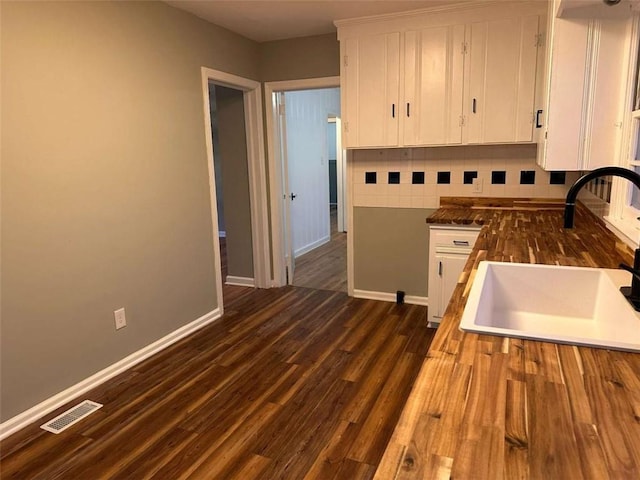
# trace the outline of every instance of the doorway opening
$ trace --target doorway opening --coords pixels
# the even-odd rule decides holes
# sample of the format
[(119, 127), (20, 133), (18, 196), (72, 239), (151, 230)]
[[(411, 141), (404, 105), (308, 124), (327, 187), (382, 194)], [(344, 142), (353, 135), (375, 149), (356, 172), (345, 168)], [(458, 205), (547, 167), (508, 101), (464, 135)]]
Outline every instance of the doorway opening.
[[(263, 288), (271, 286), (268, 213), (267, 208), (267, 178), (265, 165), (261, 86), (260, 82), (202, 66), (201, 71), (205, 128), (205, 139), (209, 177), (209, 188), (213, 239), (214, 263), (217, 302), (219, 314), (223, 315), (223, 293), (222, 266), (219, 235), (221, 230), (229, 235), (229, 214), (224, 217), (224, 230), (220, 228), (218, 217), (218, 192), (216, 186), (216, 172), (214, 158), (214, 146), (211, 108), (212, 103), (210, 85), (228, 88), (235, 101), (239, 102), (241, 95), (243, 109), (244, 137), (247, 173), (243, 181), (249, 192), (249, 210), (251, 234), (250, 236), (254, 286)], [(223, 210), (227, 211), (234, 205), (225, 205)], [(217, 120), (218, 126), (222, 126), (221, 122)], [(219, 132), (220, 138), (226, 136)], [(222, 196), (224, 202), (224, 186)]]
[(346, 160), (341, 144), (339, 77), (330, 78), (285, 82), (273, 82), (265, 84), (266, 98), (271, 100), (267, 106), (267, 125), (271, 172), (282, 172), (271, 176), (271, 184), (274, 285), (289, 285), (348, 292), (349, 255), (347, 229)]
[(250, 195), (244, 103), (244, 93), (238, 89), (217, 85), (213, 82), (209, 82), (209, 95), (212, 135), (218, 221), (218, 234), (220, 246), (222, 282), (228, 285), (255, 286), (253, 262)]

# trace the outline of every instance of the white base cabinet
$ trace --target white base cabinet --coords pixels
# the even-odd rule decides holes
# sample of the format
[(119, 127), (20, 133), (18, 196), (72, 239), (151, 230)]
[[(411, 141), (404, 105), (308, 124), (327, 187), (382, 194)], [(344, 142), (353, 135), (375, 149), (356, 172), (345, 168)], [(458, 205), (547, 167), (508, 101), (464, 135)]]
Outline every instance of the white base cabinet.
[(430, 327), (437, 327), (445, 312), (452, 294), (480, 231), (480, 227), (460, 227), (448, 225), (434, 225), (430, 226), (429, 245), (428, 308), (428, 323)]

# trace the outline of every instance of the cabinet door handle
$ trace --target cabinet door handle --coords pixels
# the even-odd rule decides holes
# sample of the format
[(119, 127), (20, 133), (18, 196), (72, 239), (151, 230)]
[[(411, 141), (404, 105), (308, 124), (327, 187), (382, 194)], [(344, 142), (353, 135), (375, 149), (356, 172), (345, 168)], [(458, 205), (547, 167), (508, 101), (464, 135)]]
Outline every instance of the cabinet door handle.
[(443, 265), (441, 261), (439, 261), (438, 274), (440, 276), (442, 276), (442, 273)]
[(476, 98), (473, 98), (472, 101), (472, 113), (476, 114), (476, 108), (477, 102)]
[(535, 128), (542, 128), (542, 124), (540, 122), (540, 117), (543, 112), (543, 110), (537, 110), (536, 114), (535, 123)]
[(459, 246), (469, 246), (469, 241), (453, 240), (454, 245)]
[(395, 104), (392, 104), (392, 118), (395, 118)]
[(409, 117), (410, 117), (410, 103), (407, 103), (406, 106), (406, 116)]

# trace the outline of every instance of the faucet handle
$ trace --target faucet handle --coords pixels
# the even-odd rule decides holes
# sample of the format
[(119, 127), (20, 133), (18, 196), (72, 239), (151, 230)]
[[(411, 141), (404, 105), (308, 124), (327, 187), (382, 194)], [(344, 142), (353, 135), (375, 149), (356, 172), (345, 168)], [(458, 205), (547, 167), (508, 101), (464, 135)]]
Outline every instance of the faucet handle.
[(620, 263), (618, 267), (629, 272), (636, 278), (640, 281), (640, 270), (632, 268), (632, 267), (624, 263)]

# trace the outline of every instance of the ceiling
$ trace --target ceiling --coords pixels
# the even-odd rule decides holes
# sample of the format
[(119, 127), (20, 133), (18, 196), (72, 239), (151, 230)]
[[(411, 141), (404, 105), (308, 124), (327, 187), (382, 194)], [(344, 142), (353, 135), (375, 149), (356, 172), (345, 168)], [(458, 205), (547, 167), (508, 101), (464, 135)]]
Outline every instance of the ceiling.
[(253, 40), (260, 42), (323, 34), (335, 32), (334, 20), (398, 12), (425, 8), (450, 3), (462, 3), (463, 0), (296, 0), (174, 0), (165, 2), (175, 7), (189, 12), (210, 22), (228, 29)]

